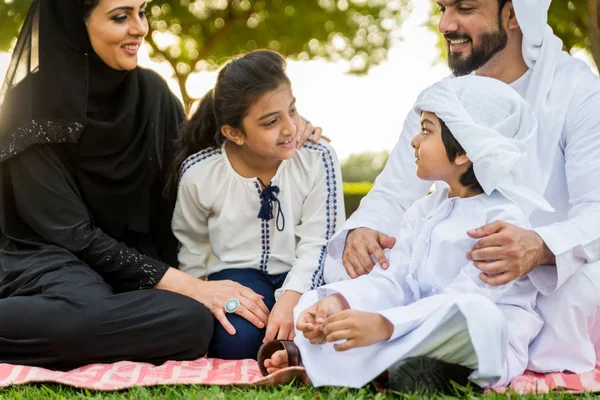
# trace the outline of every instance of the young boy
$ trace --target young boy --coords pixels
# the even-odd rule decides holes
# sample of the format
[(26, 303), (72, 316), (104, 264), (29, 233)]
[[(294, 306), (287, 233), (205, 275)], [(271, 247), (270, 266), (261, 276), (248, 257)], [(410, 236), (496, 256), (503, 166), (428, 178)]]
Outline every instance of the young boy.
[[(388, 370), (390, 388), (400, 391), (412, 391), (417, 383), (430, 390), (448, 390), (448, 378), (460, 381), (461, 374), (482, 387), (506, 385), (526, 368), (528, 345), (541, 330), (542, 322), (534, 310), (537, 291), (527, 276), (500, 287), (486, 285), (480, 278), (480, 270), (465, 257), (475, 241), (467, 235), (467, 231), (497, 220), (503, 220), (525, 228), (529, 227), (527, 216), (534, 209), (553, 210), (541, 196), (528, 189), (514, 185), (518, 173), (535, 180), (538, 172), (527, 151), (535, 142), (537, 124), (525, 101), (507, 85), (489, 78), (469, 76), (440, 82), (425, 91), (417, 103), (415, 111), (420, 114), (422, 129), (412, 142), (415, 151), (417, 174), (421, 179), (446, 183), (407, 210), (394, 247), (387, 254), (390, 266), (386, 271), (378, 266), (368, 275), (353, 280), (333, 283), (304, 294), (295, 310), (297, 335), (295, 341), (309, 376), (315, 386), (329, 385), (359, 387)], [(278, 364), (266, 359), (265, 366), (272, 367)], [(285, 356), (280, 353), (274, 353), (274, 360)]]

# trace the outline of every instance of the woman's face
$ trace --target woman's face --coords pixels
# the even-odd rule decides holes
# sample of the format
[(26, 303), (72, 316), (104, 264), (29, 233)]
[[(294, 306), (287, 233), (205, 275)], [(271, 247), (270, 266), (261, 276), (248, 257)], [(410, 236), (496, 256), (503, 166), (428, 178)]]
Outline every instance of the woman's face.
[(116, 70), (131, 70), (137, 67), (138, 61), (138, 53), (144, 38), (148, 32), (148, 24), (145, 13), (146, 0), (100, 0), (98, 5), (91, 13), (86, 22), (88, 33), (92, 47), (98, 56), (110, 67)]

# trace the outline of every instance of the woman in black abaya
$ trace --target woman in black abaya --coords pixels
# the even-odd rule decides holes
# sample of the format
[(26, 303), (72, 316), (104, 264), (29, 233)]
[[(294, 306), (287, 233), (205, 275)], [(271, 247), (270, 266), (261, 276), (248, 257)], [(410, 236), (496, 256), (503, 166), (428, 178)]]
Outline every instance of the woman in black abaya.
[(0, 332), (0, 363), (24, 364), (66, 369), (93, 362), (132, 360), (159, 363), (169, 359), (195, 359), (205, 354), (213, 331), (213, 316), (223, 312), (223, 306), (229, 298), (240, 298), (239, 314), (259, 325), (266, 321), (265, 305), (256, 293), (230, 281), (205, 283), (170, 267), (176, 265), (176, 243), (169, 226), (174, 201), (163, 198), (164, 168), (169, 162), (169, 143), (173, 140), (184, 117), (181, 106), (158, 74), (137, 67), (137, 51), (148, 30), (144, 0), (34, 0), (16, 47), (0, 97)]

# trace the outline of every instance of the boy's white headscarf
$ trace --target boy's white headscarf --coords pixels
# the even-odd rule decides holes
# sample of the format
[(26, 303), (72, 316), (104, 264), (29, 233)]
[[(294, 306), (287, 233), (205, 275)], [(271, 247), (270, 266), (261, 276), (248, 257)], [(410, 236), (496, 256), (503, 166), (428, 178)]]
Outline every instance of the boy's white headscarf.
[(562, 50), (562, 41), (554, 34), (546, 21), (551, 0), (512, 0), (517, 20), (523, 34), (522, 52), (525, 61), (532, 73), (525, 97), (538, 120), (539, 126), (539, 134), (537, 147), (531, 156), (538, 160), (539, 169), (544, 171), (537, 182), (531, 182), (531, 188), (541, 193), (545, 190), (552, 168), (554, 158), (557, 153), (560, 136), (565, 123), (567, 110), (578, 82), (590, 72), (589, 68), (583, 61), (574, 59)]
[(422, 93), (415, 106), (415, 111), (419, 114), (423, 111), (432, 112), (443, 121), (466, 152), (473, 165), (475, 176), (487, 195), (496, 190), (520, 206), (528, 217), (535, 210), (554, 211), (540, 193), (516, 183), (539, 178), (539, 172), (529, 153), (536, 146), (537, 122), (530, 108), (522, 97), (509, 86), (495, 79), (473, 76), (464, 76), (453, 79), (447, 79), (437, 83)]

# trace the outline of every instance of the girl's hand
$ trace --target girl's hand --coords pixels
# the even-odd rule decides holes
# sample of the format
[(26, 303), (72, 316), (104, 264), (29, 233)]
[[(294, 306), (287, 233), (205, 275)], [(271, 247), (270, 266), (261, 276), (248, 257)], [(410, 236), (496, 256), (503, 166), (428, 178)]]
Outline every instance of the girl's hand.
[(296, 125), (299, 133), (300, 133), (297, 144), (297, 148), (300, 149), (312, 134), (311, 142), (316, 143), (322, 138), (329, 142), (332, 140), (326, 136), (322, 135), (322, 128), (318, 127), (314, 127), (309, 121), (301, 117), (301, 123)]
[(287, 290), (281, 296), (276, 303), (271, 312), (267, 326), (264, 342), (270, 341), (275, 339), (282, 340), (293, 340), (295, 336), (293, 316), (293, 309), (297, 304), (301, 296), (301, 293), (295, 291)]
[(323, 330), (323, 324), (326, 322), (327, 318), (343, 311), (349, 309), (349, 305), (345, 298), (340, 294), (333, 294), (317, 302), (312, 306), (303, 311), (299, 316), (296, 327), (299, 331), (303, 332), (304, 337), (308, 339), (313, 344), (320, 344), (325, 343), (326, 336)]
[(215, 281), (206, 281), (200, 280), (174, 268), (170, 268), (155, 288), (173, 291), (195, 299), (207, 307), (229, 334), (235, 335), (236, 331), (232, 324), (228, 321), (224, 307), (226, 302), (232, 298), (239, 299), (240, 305), (235, 314), (246, 319), (259, 328), (264, 328), (268, 322), (269, 311), (263, 300), (263, 297), (257, 294), (252, 290), (238, 283), (229, 280)]
[(391, 337), (394, 327), (390, 321), (381, 315), (376, 313), (363, 312), (354, 310), (344, 310), (329, 317), (323, 324), (323, 332), (326, 342), (336, 342), (342, 340), (347, 340), (338, 344), (334, 344), (334, 348), (338, 351), (343, 351), (358, 347), (363, 347), (387, 340)]

